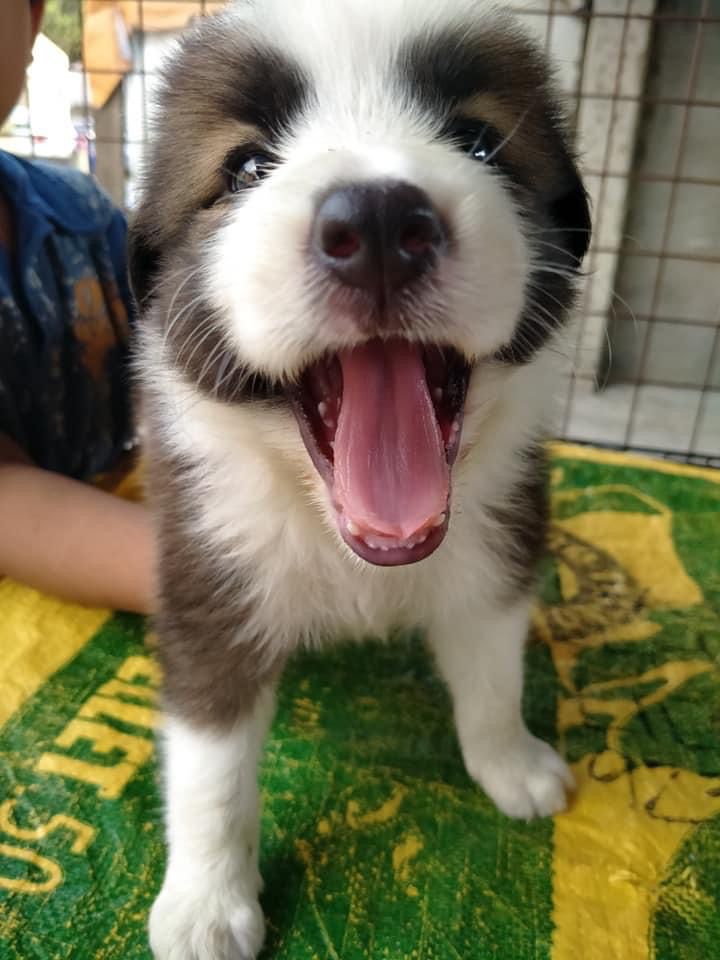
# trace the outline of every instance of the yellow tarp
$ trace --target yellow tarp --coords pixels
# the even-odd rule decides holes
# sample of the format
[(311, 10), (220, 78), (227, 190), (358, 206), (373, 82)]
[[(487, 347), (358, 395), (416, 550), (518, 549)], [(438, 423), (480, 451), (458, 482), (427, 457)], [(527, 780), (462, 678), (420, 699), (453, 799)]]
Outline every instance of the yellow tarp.
[[(263, 767), (264, 808), (261, 867), (267, 885), (262, 901), (268, 920), (268, 960), (719, 960), (720, 951), (720, 473), (560, 445), (553, 447), (549, 549), (527, 662), (526, 714), (532, 731), (557, 745), (570, 761), (579, 786), (567, 813), (550, 820), (522, 824), (501, 816), (464, 773), (446, 695), (417, 635), (297, 656), (285, 673)], [(158, 673), (142, 620), (61, 603), (5, 581), (0, 593), (0, 960), (148, 960), (146, 916), (161, 879), (165, 853), (152, 740)]]

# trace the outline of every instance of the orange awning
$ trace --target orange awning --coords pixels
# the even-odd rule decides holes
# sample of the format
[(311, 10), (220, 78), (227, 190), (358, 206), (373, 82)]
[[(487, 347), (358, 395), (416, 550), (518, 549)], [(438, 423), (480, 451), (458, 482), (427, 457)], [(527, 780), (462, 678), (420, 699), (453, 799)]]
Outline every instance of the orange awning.
[(83, 0), (83, 62), (88, 75), (88, 90), (91, 107), (99, 110), (108, 100), (132, 65), (129, 59), (128, 40), (133, 31), (141, 29), (146, 32), (174, 31), (184, 28), (193, 18), (218, 11), (225, 6), (224, 0), (156, 0), (142, 2), (136, 0)]

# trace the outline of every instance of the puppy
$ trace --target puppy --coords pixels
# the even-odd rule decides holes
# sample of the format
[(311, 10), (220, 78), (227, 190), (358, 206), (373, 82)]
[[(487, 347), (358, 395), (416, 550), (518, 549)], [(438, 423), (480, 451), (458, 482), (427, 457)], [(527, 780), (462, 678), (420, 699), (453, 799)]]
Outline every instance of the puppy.
[(550, 346), (572, 303), (575, 275), (591, 235), (587, 203), (541, 51), (497, 8), (477, 0), (256, 0), (208, 19), (187, 35), (166, 71), (142, 202), (131, 231), (131, 274), (142, 317), (138, 356), (151, 501), (156, 512), (160, 546), (159, 652), (164, 672), (164, 751), (169, 857), (165, 881), (149, 920), (152, 949), (160, 960), (256, 958), (264, 936), (259, 904), (257, 764), (273, 710), (273, 691), (287, 656), (302, 646), (350, 634), (382, 634), (399, 625), (422, 627), (453, 698), (456, 727), (468, 773), (508, 816), (527, 818), (561, 811), (572, 778), (556, 752), (527, 732), (521, 713), (523, 655), (545, 515), (541, 438), (554, 376)]

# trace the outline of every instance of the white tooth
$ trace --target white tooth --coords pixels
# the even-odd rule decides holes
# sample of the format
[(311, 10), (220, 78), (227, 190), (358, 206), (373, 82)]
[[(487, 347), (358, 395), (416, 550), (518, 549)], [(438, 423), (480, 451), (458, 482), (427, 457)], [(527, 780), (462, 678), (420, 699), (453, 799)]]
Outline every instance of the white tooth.
[(390, 547), (388, 546), (381, 546), (380, 549), (384, 552), (388, 552), (390, 549)]
[(427, 538), (428, 534), (426, 533), (420, 537), (415, 540), (415, 544), (413, 545), (419, 545), (425, 542)]
[(432, 527), (435, 528), (442, 526), (445, 521), (446, 517), (446, 513), (442, 513), (438, 515), (432, 523)]
[(351, 535), (356, 537), (360, 535), (360, 529), (352, 520), (348, 520), (346, 524), (346, 529)]
[(335, 429), (335, 423), (333, 420), (329, 418), (323, 417), (323, 422), (325, 426), (331, 429)]
[(330, 447), (334, 452), (335, 446), (335, 441), (333, 440), (332, 440), (328, 442)]
[(324, 422), (326, 423), (325, 418), (328, 408), (327, 402), (321, 401), (317, 406), (318, 411)]
[(442, 400), (443, 392), (442, 388), (437, 387), (432, 390), (434, 400), (438, 401)]

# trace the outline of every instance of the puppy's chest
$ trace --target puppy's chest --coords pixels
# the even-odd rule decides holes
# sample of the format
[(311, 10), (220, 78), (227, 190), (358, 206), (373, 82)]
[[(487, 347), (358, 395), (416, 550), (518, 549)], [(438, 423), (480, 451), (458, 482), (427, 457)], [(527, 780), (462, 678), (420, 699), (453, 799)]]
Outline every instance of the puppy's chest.
[(252, 594), (259, 599), (258, 614), (272, 628), (280, 628), (282, 633), (310, 638), (344, 635), (385, 634), (394, 627), (413, 625), (425, 619), (427, 606), (418, 572), (373, 568), (348, 555), (349, 551), (324, 529), (318, 517), (316, 523), (286, 521), (285, 536), (279, 538), (273, 546), (254, 550), (246, 567), (246, 575)]
[(187, 512), (181, 525), (194, 544), (193, 553), (202, 561), (203, 554), (221, 581), (238, 583), (239, 607), (246, 601), (254, 629), (286, 647), (299, 641), (342, 635), (383, 635), (395, 627), (426, 625), (448, 610), (456, 610), (492, 590), (497, 577), (489, 571), (497, 565), (483, 535), (483, 511), (455, 502), (456, 516), (441, 547), (422, 563), (380, 568), (359, 559), (339, 539), (325, 493), (318, 481), (313, 487), (300, 470), (286, 470), (284, 462), (256, 452), (251, 442), (230, 443), (223, 432), (216, 445), (208, 446), (217, 431), (197, 430), (188, 438), (192, 442), (185, 452), (197, 459), (182, 501)]
[(384, 635), (396, 627), (420, 625), (426, 622), (434, 602), (446, 592), (453, 580), (450, 556), (419, 565), (397, 568), (373, 567), (350, 554), (331, 529), (319, 509), (297, 500), (281, 503), (270, 494), (255, 501), (251, 510), (236, 497), (223, 496), (219, 489), (216, 497), (205, 499), (195, 523), (194, 537), (197, 549), (212, 551), (215, 566), (221, 568), (228, 579), (239, 579), (245, 599), (249, 600), (258, 630), (290, 646), (299, 641), (340, 636)]

